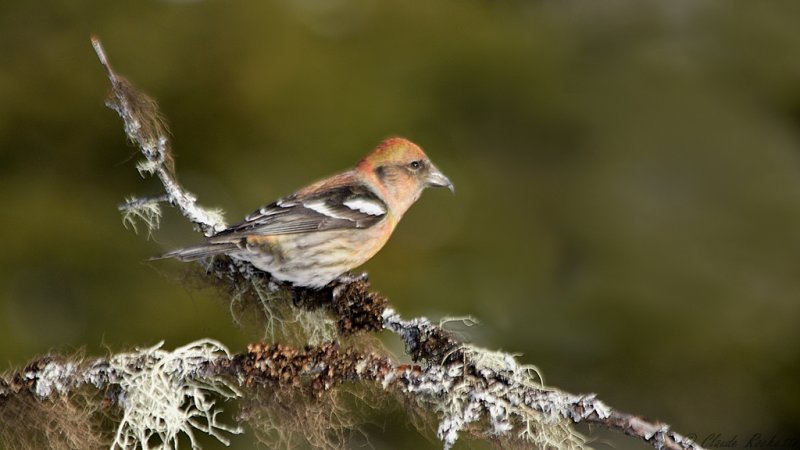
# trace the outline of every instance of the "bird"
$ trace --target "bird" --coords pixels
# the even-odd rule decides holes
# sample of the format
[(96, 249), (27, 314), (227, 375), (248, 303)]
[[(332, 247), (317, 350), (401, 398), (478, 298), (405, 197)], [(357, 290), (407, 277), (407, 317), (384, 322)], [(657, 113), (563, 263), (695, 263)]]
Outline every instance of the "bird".
[(454, 193), (454, 185), (430, 160), (419, 146), (402, 137), (392, 137), (383, 141), (351, 169), (311, 184), (256, 210), (239, 223), (208, 237), (204, 243), (171, 251), (158, 258), (176, 258), (183, 261), (199, 260), (219, 255), (227, 255), (235, 259), (247, 261), (257, 268), (268, 273), (276, 280), (290, 283), (296, 287), (316, 289), (322, 288), (370, 259), (386, 244), (402, 217), (428, 187), (447, 188)]

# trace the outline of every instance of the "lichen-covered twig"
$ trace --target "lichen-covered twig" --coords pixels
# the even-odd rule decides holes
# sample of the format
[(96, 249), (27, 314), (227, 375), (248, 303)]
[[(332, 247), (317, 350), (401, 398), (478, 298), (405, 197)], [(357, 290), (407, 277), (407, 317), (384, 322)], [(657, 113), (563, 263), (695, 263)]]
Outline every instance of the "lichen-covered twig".
[(142, 175), (155, 175), (161, 181), (166, 195), (145, 201), (133, 199), (120, 206), (121, 211), (136, 210), (142, 206), (147, 206), (152, 210), (157, 201), (166, 201), (179, 209), (181, 213), (207, 236), (211, 235), (225, 228), (225, 224), (219, 211), (205, 209), (197, 205), (196, 197), (181, 186), (177, 180), (166, 124), (158, 109), (158, 105), (154, 100), (135, 88), (132, 84), (113, 70), (99, 39), (92, 37), (92, 44), (101, 63), (105, 67), (111, 86), (111, 94), (106, 105), (115, 110), (123, 120), (126, 134), (139, 148), (146, 160), (136, 166)]
[[(193, 449), (200, 448), (194, 436), (195, 431), (207, 433), (226, 445), (229, 441), (223, 433), (240, 433), (241, 429), (223, 424), (217, 417), (221, 410), (217, 405), (218, 399), (231, 399), (240, 395), (234, 382), (207, 374), (208, 366), (221, 358), (231, 357), (226, 348), (216, 341), (204, 339), (171, 351), (161, 350), (162, 342), (152, 347), (88, 362), (57, 356), (49, 356), (33, 362), (22, 371), (0, 378), (0, 408), (10, 408), (3, 416), (14, 417), (14, 408), (27, 409), (30, 403), (64, 401), (76, 398), (76, 393), (84, 389), (93, 388), (105, 391), (105, 403), (117, 407), (122, 413), (111, 443), (111, 449), (147, 448), (154, 444), (159, 448), (177, 448), (180, 436), (188, 437)], [(56, 425), (45, 415), (31, 420), (35, 423), (18, 423), (12, 419), (0, 425), (0, 436), (8, 435), (15, 427), (29, 428), (31, 433), (46, 431), (50, 434), (80, 434), (67, 430), (42, 430)], [(89, 403), (77, 406), (79, 410), (99, 412), (100, 406)], [(27, 401), (10, 402), (22, 398)]]
[[(697, 444), (673, 431), (666, 425), (647, 421), (640, 417), (616, 411), (605, 405), (592, 394), (575, 395), (542, 386), (535, 368), (519, 364), (512, 355), (476, 348), (458, 340), (440, 326), (425, 318), (403, 319), (390, 305), (387, 298), (370, 289), (366, 280), (358, 280), (347, 285), (338, 297), (331, 299), (329, 291), (303, 296), (302, 307), (328, 308), (336, 318), (340, 334), (345, 335), (366, 331), (385, 330), (399, 335), (405, 344), (407, 353), (416, 361), (425, 363), (424, 372), (439, 379), (437, 383), (425, 385), (430, 392), (447, 392), (446, 386), (459, 385), (457, 403), (462, 401), (461, 410), (443, 418), (439, 428), (439, 436), (447, 447), (455, 442), (459, 432), (469, 424), (488, 417), (493, 433), (501, 435), (506, 427), (509, 434), (518, 433), (528, 440), (547, 446), (562, 447), (571, 440), (576, 444), (575, 435), (568, 433), (557, 419), (562, 419), (575, 423), (589, 423), (603, 426), (643, 440), (660, 449), (700, 449)], [(531, 416), (530, 410), (544, 415), (553, 426), (541, 431), (541, 415)], [(455, 378), (445, 379), (447, 373), (453, 373)], [(531, 432), (531, 426), (540, 428), (538, 432)], [(561, 445), (552, 444), (560, 437)]]
[(169, 352), (156, 346), (89, 362), (73, 361), (50, 357), (32, 363), (22, 371), (0, 379), (0, 404), (9, 397), (32, 394), (37, 402), (67, 396), (74, 390), (89, 386), (106, 390), (106, 400), (123, 410), (123, 418), (117, 430), (112, 448), (129, 448), (152, 442), (152, 436), (169, 447), (175, 444), (181, 434), (188, 436), (194, 447), (193, 431), (204, 431), (227, 443), (223, 432), (237, 432), (241, 430), (219, 423), (215, 397), (231, 398), (241, 395), (241, 389), (261, 389), (305, 390), (311, 395), (317, 396), (344, 383), (374, 383), (386, 390), (401, 393), (416, 401), (419, 407), (440, 407), (445, 413), (438, 432), (447, 449), (456, 441), (459, 432), (472, 423), (486, 418), (488, 429), (474, 434), (497, 438), (508, 437), (536, 443), (542, 448), (572, 448), (582, 446), (582, 441), (565, 426), (567, 422), (584, 422), (603, 425), (642, 439), (658, 449), (692, 450), (700, 447), (661, 424), (650, 423), (641, 418), (615, 411), (591, 395), (574, 395), (544, 387), (532, 381), (527, 368), (518, 366), (514, 359), (505, 355), (488, 361), (478, 348), (463, 347), (445, 364), (421, 365), (398, 365), (388, 357), (330, 343), (301, 349), (281, 345), (253, 344), (243, 353), (232, 355), (219, 343), (203, 339)]
[(658, 449), (683, 450), (702, 450), (700, 446), (690, 439), (670, 430), (669, 425), (650, 422), (641, 417), (617, 411), (598, 400), (594, 394), (576, 395), (540, 385), (535, 367), (521, 365), (510, 355), (478, 348), (459, 342), (438, 326), (423, 317), (404, 321), (393, 309), (387, 308), (383, 314), (385, 328), (399, 334), (406, 344), (407, 351), (414, 358), (440, 362), (441, 370), (427, 370), (427, 375), (436, 377), (438, 386), (458, 385), (462, 403), (461, 410), (447, 411), (439, 427), (439, 436), (444, 442), (446, 448), (454, 443), (458, 432), (470, 423), (488, 417), (492, 434), (514, 433), (543, 447), (561, 448), (580, 444), (574, 435), (557, 423), (562, 419), (574, 423), (589, 423), (603, 426), (643, 440)]

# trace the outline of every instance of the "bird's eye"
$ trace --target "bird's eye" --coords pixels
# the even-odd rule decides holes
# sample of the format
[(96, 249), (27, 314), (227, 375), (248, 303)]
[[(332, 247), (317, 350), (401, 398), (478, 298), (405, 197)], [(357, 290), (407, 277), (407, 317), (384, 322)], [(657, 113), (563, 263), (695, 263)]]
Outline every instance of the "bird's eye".
[(420, 169), (422, 166), (422, 162), (418, 160), (416, 160), (409, 163), (409, 167), (410, 169), (415, 171)]

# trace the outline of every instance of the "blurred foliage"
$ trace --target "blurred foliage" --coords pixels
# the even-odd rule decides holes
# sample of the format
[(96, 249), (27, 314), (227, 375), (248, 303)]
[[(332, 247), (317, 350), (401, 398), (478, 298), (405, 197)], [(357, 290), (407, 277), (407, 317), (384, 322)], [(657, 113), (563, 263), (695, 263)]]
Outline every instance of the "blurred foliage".
[[(157, 193), (158, 184), (138, 177), (117, 116), (102, 106), (108, 84), (88, 42), (93, 32), (103, 40), (114, 67), (158, 100), (171, 123), (179, 175), (206, 205), (224, 207), (232, 223), (261, 204), (350, 165), (386, 136), (403, 135), (419, 143), (456, 184), (458, 195), (428, 191), (407, 216), (386, 248), (366, 266), (375, 287), (389, 296), (406, 316), (474, 315), (482, 324), (466, 331), (480, 345), (523, 353), (522, 360), (539, 365), (549, 383), (574, 392), (594, 392), (615, 407), (665, 421), (702, 439), (713, 433), (739, 437), (740, 448), (753, 433), (787, 437), (800, 429), (800, 56), (800, 1), (462, 1), (414, 2), (369, 0), (197, 1), (9, 1), (0, 4), (0, 229), (4, 238), (0, 261), (0, 355), (10, 368), (39, 353), (85, 347), (91, 355), (166, 340), (169, 348), (203, 337), (214, 337), (237, 349), (261, 337), (228, 321), (226, 303), (211, 291), (194, 289), (179, 262), (146, 262), (149, 256), (199, 239), (178, 215), (167, 215), (153, 242), (124, 229), (115, 206), (127, 195)], [(416, 435), (401, 415), (377, 416), (370, 442), (377, 448), (438, 447)], [(645, 448), (628, 439), (615, 437), (615, 448)], [(250, 433), (234, 440), (236, 448), (246, 448), (255, 440)]]

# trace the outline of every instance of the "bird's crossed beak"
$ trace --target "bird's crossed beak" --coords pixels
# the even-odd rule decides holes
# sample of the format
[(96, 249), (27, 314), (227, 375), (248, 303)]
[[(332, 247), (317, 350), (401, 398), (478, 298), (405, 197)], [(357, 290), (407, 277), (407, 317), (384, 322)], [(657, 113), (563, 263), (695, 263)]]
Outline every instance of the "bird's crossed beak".
[(426, 185), (430, 187), (446, 187), (453, 193), (455, 192), (455, 188), (453, 184), (448, 177), (447, 177), (437, 168), (435, 166), (431, 166), (430, 170), (426, 179)]

